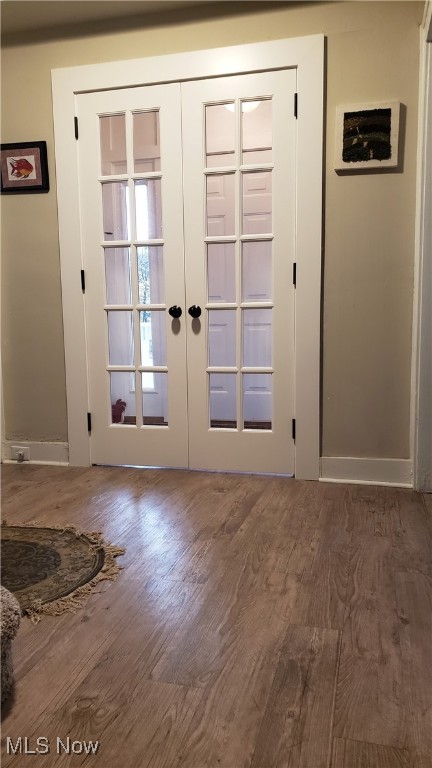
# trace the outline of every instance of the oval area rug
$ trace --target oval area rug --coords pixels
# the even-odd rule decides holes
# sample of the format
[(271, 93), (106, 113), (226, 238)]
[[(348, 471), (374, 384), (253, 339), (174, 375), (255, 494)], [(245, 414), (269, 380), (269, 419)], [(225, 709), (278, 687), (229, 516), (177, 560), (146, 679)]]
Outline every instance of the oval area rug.
[(1, 525), (1, 584), (14, 594), (24, 612), (36, 623), (42, 614), (59, 615), (66, 611), (75, 611), (83, 606), (85, 600), (100, 580), (114, 580), (121, 569), (114, 559), (118, 556), (124, 554), (125, 550), (106, 543), (99, 532), (82, 532), (72, 526), (64, 527), (46, 527), (34, 524), (12, 526), (5, 523)]

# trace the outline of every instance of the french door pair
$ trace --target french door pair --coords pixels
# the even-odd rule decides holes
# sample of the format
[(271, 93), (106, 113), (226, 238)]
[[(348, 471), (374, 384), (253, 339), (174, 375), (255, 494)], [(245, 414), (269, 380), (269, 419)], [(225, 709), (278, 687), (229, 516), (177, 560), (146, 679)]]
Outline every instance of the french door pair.
[(292, 276), (295, 257), (295, 69), (269, 72), (82, 94), (77, 99), (80, 132), (79, 173), (86, 317), (89, 399), (92, 419), (91, 460), (95, 464), (186, 467), (213, 470), (294, 473), (294, 445), (292, 433), (294, 368), (294, 289)]

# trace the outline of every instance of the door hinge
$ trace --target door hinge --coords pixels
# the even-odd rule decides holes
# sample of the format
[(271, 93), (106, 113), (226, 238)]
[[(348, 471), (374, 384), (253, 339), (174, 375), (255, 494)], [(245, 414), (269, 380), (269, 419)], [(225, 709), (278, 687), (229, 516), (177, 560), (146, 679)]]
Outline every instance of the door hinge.
[(85, 277), (85, 272), (82, 268), (81, 273), (81, 287), (83, 292), (85, 292), (86, 288)]
[(296, 438), (296, 419), (292, 419), (292, 438), (295, 442)]
[(298, 95), (297, 91), (294, 95), (294, 116), (297, 120), (298, 116)]
[(74, 128), (75, 138), (77, 141), (79, 137), (78, 126), (78, 118), (76, 115), (74, 118)]
[(92, 429), (92, 420), (91, 413), (89, 412), (87, 412), (87, 420), (88, 432), (91, 433)]
[(297, 266), (295, 262), (293, 264), (293, 283), (294, 287), (296, 287), (297, 281)]

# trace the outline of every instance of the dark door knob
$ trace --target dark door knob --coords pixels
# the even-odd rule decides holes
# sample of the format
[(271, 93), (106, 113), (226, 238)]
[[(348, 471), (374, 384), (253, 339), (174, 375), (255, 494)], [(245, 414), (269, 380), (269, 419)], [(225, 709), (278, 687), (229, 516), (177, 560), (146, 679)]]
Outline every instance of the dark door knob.
[(188, 312), (191, 317), (196, 318), (200, 317), (202, 311), (200, 306), (196, 305), (193, 305), (189, 307)]
[(170, 307), (168, 311), (169, 311), (170, 316), (177, 319), (178, 318), (182, 315), (182, 308), (176, 305), (174, 305)]

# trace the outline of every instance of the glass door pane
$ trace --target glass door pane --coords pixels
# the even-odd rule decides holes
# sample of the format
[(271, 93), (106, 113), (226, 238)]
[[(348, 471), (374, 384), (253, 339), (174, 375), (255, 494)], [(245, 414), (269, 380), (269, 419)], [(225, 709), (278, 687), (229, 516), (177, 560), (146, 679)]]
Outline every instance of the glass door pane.
[(206, 179), (207, 228), (207, 235), (212, 236), (235, 235), (235, 190), (236, 178), (234, 173), (216, 174), (208, 175)]
[(208, 301), (214, 303), (224, 303), (235, 302), (236, 298), (236, 275), (235, 242), (228, 243), (209, 243), (207, 246), (207, 293)]
[(126, 133), (125, 114), (119, 115), (109, 115), (100, 117), (100, 140), (101, 162), (101, 174), (108, 176), (127, 173), (126, 144)]
[(130, 215), (129, 190), (127, 181), (105, 182), (102, 186), (103, 224), (103, 240), (130, 240)]
[(242, 313), (243, 325), (243, 366), (248, 367), (271, 367), (272, 363), (272, 309), (265, 309), (256, 308), (252, 309), (244, 309)]
[(273, 291), (272, 250), (272, 242), (264, 240), (258, 241), (247, 241), (242, 243), (242, 298), (243, 302), (253, 302), (272, 301)]
[(243, 212), (242, 221), (242, 234), (251, 234), (272, 233), (272, 178), (270, 170), (242, 173), (242, 208)]
[(249, 429), (271, 430), (272, 426), (272, 374), (244, 374), (242, 378), (243, 413), (244, 429)]
[(116, 425), (121, 424), (136, 425), (135, 373), (125, 372), (109, 372), (111, 403), (111, 423)]
[(137, 246), (137, 253), (138, 289), (138, 300), (139, 304), (159, 304), (164, 302), (164, 269), (163, 246)]
[(105, 259), (106, 300), (106, 304), (131, 304), (131, 285), (130, 262), (130, 248), (116, 248), (113, 247), (104, 249)]
[(243, 100), (241, 104), (241, 129), (242, 151), (242, 164), (271, 163), (273, 158), (272, 145), (272, 99), (265, 100)]
[(236, 382), (236, 374), (224, 373), (209, 373), (209, 402), (210, 424), (210, 428), (224, 428), (237, 429), (237, 424)]
[(209, 366), (214, 367), (230, 367), (236, 365), (236, 310), (210, 309), (208, 312), (208, 335), (209, 357)]
[(135, 181), (135, 190), (136, 240), (142, 240), (156, 239), (162, 237), (162, 216), (161, 193), (161, 179), (142, 179)]
[(153, 111), (133, 113), (133, 141), (134, 173), (145, 173), (151, 171), (160, 171), (161, 167), (160, 135), (159, 118), (159, 110), (151, 110)]
[(109, 364), (119, 366), (130, 366), (134, 364), (133, 314), (129, 311), (111, 311), (107, 310), (108, 326)]
[(231, 102), (226, 104), (207, 105), (205, 108), (205, 123), (206, 167), (212, 167), (231, 166), (235, 160), (235, 104)]
[(146, 426), (161, 427), (166, 427), (169, 425), (168, 418), (168, 374), (164, 372), (148, 373), (141, 373), (142, 379), (142, 400), (143, 422)]

